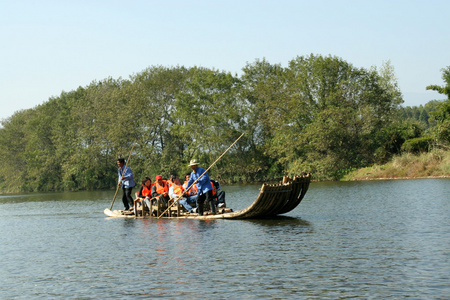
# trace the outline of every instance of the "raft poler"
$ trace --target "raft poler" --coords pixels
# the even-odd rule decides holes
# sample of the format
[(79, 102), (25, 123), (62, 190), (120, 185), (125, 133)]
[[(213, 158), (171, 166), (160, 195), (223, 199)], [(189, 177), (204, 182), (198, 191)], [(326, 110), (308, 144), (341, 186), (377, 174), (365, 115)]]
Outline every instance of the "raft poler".
[[(204, 201), (209, 202), (212, 214), (216, 214), (216, 208), (213, 197), (213, 188), (210, 179), (206, 170), (198, 166), (198, 162), (194, 159), (195, 160), (191, 160), (189, 165), (193, 171), (191, 173), (187, 186), (189, 187), (198, 179), (197, 184), (196, 182), (198, 196), (197, 197), (197, 212), (199, 216), (203, 216)], [(186, 197), (186, 192), (184, 192), (182, 197)]]
[(121, 186), (123, 191), (122, 199), (124, 206), (124, 211), (133, 210), (134, 201), (131, 195), (132, 189), (135, 185), (134, 176), (132, 171), (130, 167), (125, 164), (125, 160), (122, 158), (117, 159), (118, 171), (118, 186)]

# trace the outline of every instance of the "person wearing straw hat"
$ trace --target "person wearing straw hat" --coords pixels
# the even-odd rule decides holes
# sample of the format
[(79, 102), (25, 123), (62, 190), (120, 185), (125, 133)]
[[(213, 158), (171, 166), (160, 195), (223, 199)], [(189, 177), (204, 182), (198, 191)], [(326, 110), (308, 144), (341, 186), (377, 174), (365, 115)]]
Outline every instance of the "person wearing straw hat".
[[(192, 170), (189, 180), (186, 187), (190, 187), (193, 183), (197, 181), (196, 183), (198, 196), (197, 197), (197, 212), (199, 216), (203, 216), (203, 207), (205, 200), (210, 203), (211, 212), (216, 215), (216, 209), (212, 193), (213, 188), (210, 179), (206, 170), (198, 166), (197, 160), (191, 160), (189, 165)], [(185, 196), (186, 190), (183, 195)]]

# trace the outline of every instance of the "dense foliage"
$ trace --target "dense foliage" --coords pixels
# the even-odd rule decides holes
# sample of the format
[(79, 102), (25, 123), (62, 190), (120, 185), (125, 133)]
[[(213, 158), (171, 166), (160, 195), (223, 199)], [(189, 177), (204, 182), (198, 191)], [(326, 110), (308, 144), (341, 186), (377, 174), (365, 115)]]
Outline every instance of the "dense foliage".
[(448, 107), (438, 101), (418, 114), (410, 109), (401, 109), (402, 98), (391, 66), (386, 62), (380, 70), (357, 68), (337, 57), (311, 55), (294, 58), (286, 68), (261, 60), (245, 65), (241, 77), (227, 72), (196, 67), (191, 68), (154, 66), (132, 76), (128, 80), (108, 78), (60, 95), (32, 109), (20, 111), (2, 122), (0, 133), (0, 154), (4, 161), (0, 169), (0, 188), (1, 192), (101, 189), (114, 187), (117, 179), (116, 158), (121, 157), (127, 158), (132, 145), (136, 145), (132, 154), (130, 163), (138, 183), (143, 176), (182, 174), (189, 171), (187, 165), (190, 159), (197, 158), (206, 169), (243, 132), (245, 136), (217, 164), (210, 172), (211, 176), (226, 182), (272, 180), (281, 176), (312, 172), (317, 179), (337, 179), (348, 170), (384, 161), (400, 151), (403, 144), (408, 139), (421, 137), (430, 128), (442, 127), (434, 134), (442, 140), (448, 139)]

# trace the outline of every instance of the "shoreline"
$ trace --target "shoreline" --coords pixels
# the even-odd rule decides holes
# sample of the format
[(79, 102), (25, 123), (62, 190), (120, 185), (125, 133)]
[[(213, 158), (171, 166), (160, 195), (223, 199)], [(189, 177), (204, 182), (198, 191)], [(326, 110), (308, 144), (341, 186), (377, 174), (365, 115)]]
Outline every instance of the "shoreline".
[(446, 179), (450, 178), (450, 175), (433, 175), (432, 176), (428, 176), (408, 177), (399, 177), (395, 176), (389, 177), (372, 177), (368, 176), (364, 177), (357, 177), (352, 179), (344, 180), (340, 180), (343, 181), (363, 181), (382, 180), (402, 180), (421, 179)]

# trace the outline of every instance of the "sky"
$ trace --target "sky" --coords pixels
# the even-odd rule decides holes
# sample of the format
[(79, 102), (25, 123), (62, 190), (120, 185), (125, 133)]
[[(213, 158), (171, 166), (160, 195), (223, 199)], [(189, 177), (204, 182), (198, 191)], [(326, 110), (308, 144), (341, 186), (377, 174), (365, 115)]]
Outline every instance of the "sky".
[(444, 85), (441, 69), (450, 65), (450, 1), (446, 0), (258, 0), (125, 0), (0, 0), (0, 120), (9, 118), (17, 111), (33, 108), (61, 94), (109, 77), (127, 79), (151, 66), (188, 67), (199, 66), (241, 75), (243, 66), (265, 58), (270, 63), (287, 67), (289, 62), (299, 56), (318, 55), (339, 57), (358, 68), (381, 67), (387, 60), (393, 66), (406, 106), (420, 106), (431, 100), (446, 98), (436, 92), (426, 90), (426, 86), (431, 84)]

